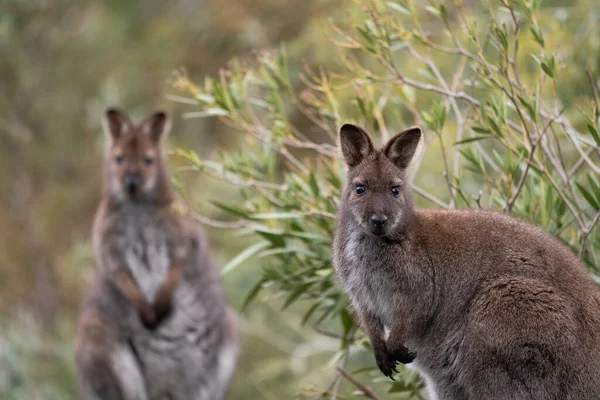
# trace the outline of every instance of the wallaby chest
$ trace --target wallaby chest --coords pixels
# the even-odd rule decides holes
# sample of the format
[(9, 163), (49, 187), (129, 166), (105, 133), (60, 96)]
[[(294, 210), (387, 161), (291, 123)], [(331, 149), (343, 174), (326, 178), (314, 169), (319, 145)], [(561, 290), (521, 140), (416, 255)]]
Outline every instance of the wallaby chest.
[(138, 285), (142, 293), (149, 302), (154, 301), (157, 292), (167, 276), (175, 244), (173, 235), (170, 231), (166, 216), (155, 212), (151, 209), (143, 207), (127, 207), (115, 216), (109, 240), (114, 240), (115, 246), (123, 263), (122, 267), (128, 270)]
[(346, 233), (341, 240), (341, 250), (338, 256), (338, 270), (343, 286), (357, 307), (378, 317), (387, 326), (391, 325), (395, 317), (395, 312), (404, 300), (404, 296), (398, 264), (402, 262), (402, 255), (397, 253), (395, 248), (379, 241), (374, 240), (364, 233), (356, 231)]

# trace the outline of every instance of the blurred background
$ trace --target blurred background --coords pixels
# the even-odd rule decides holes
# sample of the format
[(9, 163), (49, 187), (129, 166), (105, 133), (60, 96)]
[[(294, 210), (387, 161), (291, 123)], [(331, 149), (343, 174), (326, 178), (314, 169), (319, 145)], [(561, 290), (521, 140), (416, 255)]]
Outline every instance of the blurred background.
[[(331, 0), (1, 0), (0, 5), (0, 399), (78, 399), (73, 360), (74, 331), (78, 313), (95, 268), (89, 239), (94, 213), (102, 195), (102, 138), (99, 117), (108, 106), (120, 106), (138, 120), (157, 107), (170, 111), (174, 123), (169, 142), (171, 150), (179, 147), (192, 150), (204, 158), (213, 158), (218, 150), (235, 149), (242, 145), (240, 136), (214, 118), (188, 119), (190, 108), (168, 97), (179, 94), (173, 88), (174, 71), (186, 70), (192, 82), (201, 83), (207, 75), (219, 78), (219, 72), (234, 55), (242, 63), (255, 59), (258, 51), (286, 45), (289, 68), (295, 76), (307, 66), (336, 66), (339, 54), (331, 48), (331, 21), (341, 28), (361, 6), (351, 1)], [(338, 341), (301, 326), (304, 309), (291, 308), (281, 315), (282, 299), (266, 292), (241, 314), (243, 337), (241, 359), (231, 399), (282, 399), (313, 396), (332, 381)], [(560, 98), (565, 104), (590, 88), (586, 68), (597, 77), (599, 14), (597, 0), (547, 0), (542, 6), (559, 20), (562, 12), (564, 25), (554, 27), (562, 36), (546, 36), (547, 42), (571, 43), (572, 49), (564, 63), (577, 67), (565, 70), (566, 77), (573, 70), (572, 85), (560, 87)], [(226, 183), (188, 172), (175, 156), (170, 161), (175, 180), (202, 214), (217, 219), (224, 215), (209, 200), (236, 197), (238, 192)], [(249, 292), (261, 278), (261, 260), (249, 260), (223, 277), (229, 300), (239, 309)], [(228, 262), (252, 243), (252, 238), (232, 236), (228, 231), (207, 227), (213, 250), (221, 266)], [(430, 178), (424, 185), (430, 190), (445, 185), (439, 167), (439, 148), (434, 149), (420, 169)], [(307, 119), (297, 118), (293, 122), (300, 131), (311, 124)], [(476, 8), (478, 2), (464, 1), (465, 6)], [(370, 355), (363, 354), (366, 364), (372, 366)]]
[[(73, 360), (73, 341), (77, 316), (94, 269), (90, 240), (93, 216), (102, 194), (102, 137), (99, 117), (108, 106), (120, 106), (138, 120), (157, 107), (170, 111), (175, 123), (169, 141), (171, 148), (182, 146), (209, 158), (218, 149), (237, 147), (237, 137), (216, 120), (183, 120), (181, 108), (166, 97), (172, 90), (170, 82), (174, 70), (184, 66), (191, 76), (201, 81), (205, 75), (215, 75), (234, 55), (243, 60), (261, 48), (270, 48), (301, 35), (312, 37), (289, 50), (317, 61), (328, 56), (320, 53), (318, 26), (340, 9), (340, 1), (246, 0), (98, 0), (4, 0), (0, 2), (0, 399), (77, 399)], [(277, 302), (258, 302), (243, 316), (244, 348), (232, 398), (287, 399), (305, 386), (325, 380), (318, 375), (327, 355), (313, 358), (319, 347), (327, 348), (324, 338), (311, 342), (291, 313), (285, 320), (279, 317)], [(215, 182), (204, 182), (201, 175), (177, 174), (175, 160), (172, 169), (210, 216), (219, 217), (205, 200), (226, 195), (232, 190)], [(259, 266), (250, 263), (225, 277), (227, 294), (236, 309), (258, 278)], [(207, 228), (216, 257), (221, 266), (247, 245), (246, 239), (226, 240), (224, 231)]]

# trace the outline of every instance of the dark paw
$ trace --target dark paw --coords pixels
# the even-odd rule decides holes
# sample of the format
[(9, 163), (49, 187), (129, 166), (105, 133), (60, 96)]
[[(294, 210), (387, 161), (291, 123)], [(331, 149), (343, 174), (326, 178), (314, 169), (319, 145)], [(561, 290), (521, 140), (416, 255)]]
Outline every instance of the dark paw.
[(171, 312), (171, 303), (169, 302), (157, 302), (154, 307), (154, 309), (156, 317), (156, 326), (157, 326), (169, 316)]
[(375, 355), (377, 365), (383, 374), (394, 381), (393, 374), (398, 372), (396, 368), (397, 362), (387, 351), (378, 351)]
[(153, 308), (148, 307), (143, 309), (140, 312), (140, 318), (144, 326), (149, 329), (155, 329), (158, 324), (157, 316)]
[(392, 349), (390, 352), (391, 356), (394, 360), (403, 364), (408, 364), (412, 362), (416, 357), (416, 353), (412, 352), (403, 345), (396, 349)]

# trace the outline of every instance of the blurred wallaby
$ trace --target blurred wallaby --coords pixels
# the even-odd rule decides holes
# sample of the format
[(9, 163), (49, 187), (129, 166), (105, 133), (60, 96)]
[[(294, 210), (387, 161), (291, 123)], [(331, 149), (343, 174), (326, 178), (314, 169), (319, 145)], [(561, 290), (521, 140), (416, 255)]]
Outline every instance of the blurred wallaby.
[(382, 149), (376, 149), (367, 133), (355, 126), (346, 124), (340, 130), (341, 149), (347, 168), (347, 180), (342, 194), (333, 249), (336, 272), (345, 290), (351, 298), (372, 345), (378, 367), (387, 376), (391, 377), (397, 363), (409, 363), (424, 377), (431, 399), (582, 400), (600, 399), (600, 292), (577, 259), (566, 246), (530, 224), (501, 213), (470, 210), (434, 210), (413, 208), (406, 169), (414, 154), (421, 136), (420, 128), (411, 128), (392, 137)]
[(167, 114), (156, 111), (137, 126), (119, 110), (109, 109), (104, 116), (103, 125), (106, 137), (105, 192), (94, 223), (93, 241), (98, 269), (79, 321), (76, 355), (80, 387), (85, 400), (221, 400), (225, 398), (235, 367), (238, 347), (235, 317), (225, 298), (206, 239), (197, 224), (171, 210), (174, 194), (171, 188), (164, 153), (165, 141), (170, 125)]

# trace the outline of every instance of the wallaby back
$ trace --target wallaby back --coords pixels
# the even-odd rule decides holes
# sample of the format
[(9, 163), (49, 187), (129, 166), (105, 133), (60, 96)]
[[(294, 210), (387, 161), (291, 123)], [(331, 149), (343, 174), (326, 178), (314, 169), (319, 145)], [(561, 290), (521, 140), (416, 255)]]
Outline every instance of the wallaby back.
[[(576, 257), (561, 243), (530, 224), (507, 215), (489, 211), (413, 209), (406, 169), (417, 147), (421, 134), (419, 128), (412, 128), (395, 136), (381, 149), (375, 149), (369, 136), (357, 126), (344, 125), (340, 132), (340, 144), (347, 167), (347, 178), (339, 208), (333, 251), (333, 262), (342, 285), (350, 297), (373, 347), (377, 364), (385, 375), (391, 376), (398, 362), (411, 363), (425, 379), (431, 399), (600, 399), (600, 293)], [(384, 328), (390, 329), (385, 338)]]
[(106, 112), (104, 124), (107, 141), (105, 165), (105, 194), (96, 216), (93, 232), (94, 247), (98, 269), (80, 319), (76, 355), (81, 389), (85, 399), (197, 399), (224, 400), (235, 367), (237, 352), (237, 338), (235, 318), (225, 299), (205, 236), (196, 223), (172, 211), (173, 194), (169, 181), (164, 154), (164, 140), (169, 128), (168, 117), (162, 112), (154, 113), (140, 124), (133, 124), (124, 113), (113, 109)]

